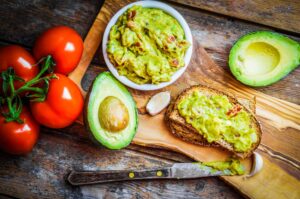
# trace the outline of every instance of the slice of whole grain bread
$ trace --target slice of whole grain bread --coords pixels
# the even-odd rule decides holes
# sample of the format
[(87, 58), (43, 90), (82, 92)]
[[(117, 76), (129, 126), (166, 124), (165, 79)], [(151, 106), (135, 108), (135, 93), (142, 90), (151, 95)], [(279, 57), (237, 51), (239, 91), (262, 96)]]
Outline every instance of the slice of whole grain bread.
[(219, 145), (215, 143), (208, 143), (206, 139), (199, 133), (193, 128), (189, 128), (189, 126), (185, 126), (182, 122), (182, 120), (179, 122), (170, 118), (170, 114), (174, 113), (173, 112), (174, 103), (173, 103), (169, 105), (167, 110), (165, 114), (165, 121), (167, 125), (173, 134), (185, 141), (203, 146), (211, 146), (216, 147)]
[[(240, 158), (244, 158), (249, 157), (252, 153), (258, 146), (260, 142), (262, 134), (261, 128), (259, 123), (254, 115), (255, 111), (255, 103), (249, 100), (245, 99), (237, 99), (223, 92), (201, 85), (196, 85), (198, 86), (193, 86), (183, 91), (177, 98), (174, 102), (170, 104), (165, 114), (165, 120), (167, 125), (170, 129), (173, 134), (183, 140), (191, 143), (200, 145), (204, 146), (221, 147), (232, 152), (236, 156)], [(236, 152), (233, 147), (234, 146), (222, 139), (215, 142), (209, 143), (207, 141), (201, 134), (201, 132), (199, 132), (191, 125), (187, 123), (183, 117), (181, 117), (177, 108), (179, 102), (185, 97), (189, 95), (195, 91), (199, 91), (204, 94), (208, 96), (215, 95), (223, 95), (227, 96), (230, 102), (234, 105), (239, 105), (250, 115), (251, 121), (251, 127), (255, 128), (257, 135), (257, 142), (253, 143), (251, 148), (246, 152)]]

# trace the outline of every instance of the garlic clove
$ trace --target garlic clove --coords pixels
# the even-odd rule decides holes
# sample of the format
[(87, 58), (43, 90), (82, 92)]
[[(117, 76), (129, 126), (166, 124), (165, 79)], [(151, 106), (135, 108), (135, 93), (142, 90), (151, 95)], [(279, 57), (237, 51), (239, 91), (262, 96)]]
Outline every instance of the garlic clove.
[(263, 159), (261, 155), (259, 153), (255, 152), (253, 154), (253, 161), (252, 168), (250, 173), (243, 178), (248, 178), (252, 177), (256, 174), (262, 169), (263, 165)]
[(162, 92), (158, 93), (151, 97), (151, 98), (147, 104), (146, 107), (147, 112), (151, 115), (153, 116), (159, 113), (165, 108), (169, 105), (171, 98), (170, 92), (168, 91), (164, 91), (166, 92)]

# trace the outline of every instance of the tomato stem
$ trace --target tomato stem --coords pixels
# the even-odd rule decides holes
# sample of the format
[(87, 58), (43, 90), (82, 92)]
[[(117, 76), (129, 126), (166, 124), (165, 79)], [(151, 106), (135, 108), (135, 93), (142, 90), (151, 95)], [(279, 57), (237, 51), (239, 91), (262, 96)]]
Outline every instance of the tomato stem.
[(13, 77), (11, 76), (9, 76), (9, 84), (11, 91), (11, 97), (13, 95), (15, 91), (13, 81)]
[[(22, 111), (22, 105), (21, 94), (25, 92), (29, 92), (31, 94), (26, 94), (26, 97), (30, 98), (31, 101), (38, 101), (40, 102), (45, 100), (48, 92), (49, 86), (49, 81), (54, 78), (58, 78), (53, 73), (52, 67), (55, 65), (51, 55), (48, 56), (41, 59), (38, 63), (44, 61), (40, 71), (34, 78), (25, 83), (19, 88), (15, 90), (14, 84), (14, 80), (23, 81), (20, 77), (16, 76), (13, 68), (9, 68), (1, 73), (1, 78), (2, 76), (3, 82), (2, 89), (5, 97), (1, 97), (1, 105), (7, 104), (8, 110), (7, 112), (2, 111), (2, 115), (6, 118), (6, 122), (15, 121), (19, 123), (23, 123), (24, 122), (20, 119), (20, 115)], [(35, 86), (39, 83), (44, 83), (42, 88)], [(47, 71), (51, 73), (50, 75), (42, 77)]]

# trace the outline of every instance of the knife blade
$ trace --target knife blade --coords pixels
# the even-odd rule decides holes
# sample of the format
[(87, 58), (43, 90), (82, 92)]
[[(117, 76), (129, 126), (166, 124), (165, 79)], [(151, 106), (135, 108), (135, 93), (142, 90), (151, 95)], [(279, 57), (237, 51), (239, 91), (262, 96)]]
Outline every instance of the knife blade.
[(81, 185), (85, 185), (101, 183), (109, 182), (122, 181), (136, 180), (157, 179), (189, 179), (216, 176), (231, 175), (231, 172), (228, 170), (217, 171), (211, 167), (206, 166), (200, 163), (176, 163), (169, 167), (159, 168), (139, 170), (112, 170), (90, 171), (71, 171), (66, 180), (72, 185), (76, 186)]

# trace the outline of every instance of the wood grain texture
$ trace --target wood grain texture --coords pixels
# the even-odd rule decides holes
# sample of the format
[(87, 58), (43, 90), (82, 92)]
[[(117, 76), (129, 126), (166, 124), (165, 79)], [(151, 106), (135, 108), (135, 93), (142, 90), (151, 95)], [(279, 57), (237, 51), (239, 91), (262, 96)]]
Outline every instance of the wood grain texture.
[[(267, 197), (272, 198), (276, 197), (283, 198), (296, 198), (300, 196), (300, 192), (296, 190), (300, 183), (298, 180), (300, 176), (299, 167), (300, 127), (300, 106), (295, 104), (272, 97), (245, 86), (238, 82), (225, 70), (214, 63), (207, 53), (195, 38), (194, 53), (190, 64), (183, 76), (172, 85), (162, 90), (170, 90), (174, 96), (187, 87), (198, 84), (208, 85), (230, 93), (250, 99), (256, 96), (258, 117), (263, 127), (264, 132), (262, 142), (267, 148), (263, 149), (264, 154), (265, 164), (263, 172), (257, 175), (258, 177), (245, 180), (240, 177), (223, 177), (223, 179), (237, 188), (244, 194), (252, 198), (263, 198)], [(144, 114), (140, 111), (138, 132), (133, 142), (144, 146), (161, 147), (180, 152), (198, 161), (207, 161), (225, 159), (231, 154), (218, 149), (196, 146), (182, 141), (172, 136), (164, 124), (162, 113), (154, 117), (150, 117)], [(131, 90), (139, 109), (143, 110), (146, 102), (154, 92), (144, 92)], [(101, 19), (109, 19), (114, 13), (113, 7), (108, 4), (111, 2), (105, 2), (100, 13)], [(260, 184), (268, 184), (267, 188), (271, 193), (265, 194), (263, 186), (257, 186)], [(248, 168), (252, 161), (248, 159), (243, 162)], [(277, 181), (270, 182), (269, 179), (276, 176), (273, 174), (276, 174)], [(99, 43), (93, 43), (95, 49), (98, 48)], [(271, 155), (276, 154), (277, 156)]]
[[(231, 75), (228, 66), (227, 60), (230, 49), (235, 41), (241, 36), (250, 32), (261, 30), (267, 30), (276, 31), (276, 30), (255, 24), (250, 24), (244, 21), (230, 17), (217, 15), (213, 15), (209, 12), (197, 9), (193, 9), (192, 7), (183, 6), (180, 4), (173, 7), (177, 10), (184, 16), (191, 28), (194, 39), (198, 41), (201, 46), (204, 47), (214, 61)], [(286, 77), (274, 84), (266, 87), (258, 88), (252, 88), (274, 97), (298, 104), (300, 105), (300, 92), (293, 92), (297, 89), (300, 90), (299, 78), (300, 74), (300, 66)], [(101, 48), (99, 48), (96, 53), (94, 58), (93, 63), (98, 65), (105, 66), (104, 60), (102, 54)], [(118, 6), (110, 3), (110, 7), (115, 13), (118, 9)], [(300, 37), (285, 34), (289, 37), (299, 42), (300, 42)]]
[(249, 21), (277, 28), (285, 31), (289, 31), (294, 32), (300, 34), (300, 3), (296, 0), (255, 0), (251, 1), (245, 0), (233, 1), (235, 0), (215, 0), (211, 1), (201, 0), (168, 0), (171, 2), (175, 2), (186, 5), (198, 8), (212, 12), (229, 16), (235, 17), (239, 19), (243, 19)]
[(73, 28), (84, 38), (93, 22), (101, 6), (104, 1), (90, 0), (83, 1), (79, 0), (69, 1), (61, 1), (57, 0), (47, 1), (40, 0), (36, 1), (8, 0), (1, 0), (0, 13), (1, 30), (0, 28), (1, 41), (18, 44), (28, 47), (33, 46), (36, 37), (42, 33), (47, 28), (57, 25), (66, 25)]
[[(128, 169), (133, 168), (140, 169), (167, 166), (179, 160), (165, 160), (160, 157), (167, 153), (172, 157), (176, 157), (176, 153), (171, 153), (161, 150), (151, 150), (157, 155), (149, 155), (136, 151), (134, 147), (123, 150), (108, 150), (102, 147), (96, 145), (89, 141), (87, 133), (84, 127), (78, 124), (75, 124), (61, 131), (44, 128), (37, 145), (31, 153), (25, 156), (15, 157), (0, 152), (0, 193), (17, 198), (72, 198), (76, 199), (83, 198), (90, 198), (90, 199), (103, 198), (174, 198), (177, 194), (178, 198), (220, 198), (224, 197), (233, 198), (241, 198), (222, 182), (215, 178), (211, 178), (179, 181), (173, 180), (153, 181), (120, 182), (78, 187), (74, 187), (65, 182), (66, 175), (71, 169), (84, 170)], [(179, 161), (186, 161), (185, 157)]]
[[(74, 188), (65, 183), (64, 177), (70, 168), (79, 168), (108, 169), (113, 168), (120, 169), (154, 167), (161, 166), (175, 162), (192, 162), (190, 158), (177, 153), (165, 150), (148, 148), (132, 145), (121, 151), (109, 151), (95, 145), (88, 140), (86, 132), (83, 126), (75, 124), (67, 128), (56, 130), (42, 128), (38, 144), (30, 155), (19, 157), (14, 157), (0, 152), (0, 198), (107, 198), (173, 198), (177, 195), (177, 198), (240, 198), (241, 196), (223, 182), (215, 178), (178, 181), (174, 180), (125, 183), (112, 183), (103, 185), (87, 186), (79, 188)], [(19, 44), (30, 50), (36, 37), (46, 28), (56, 25), (69, 25), (78, 31), (83, 38), (87, 35), (88, 31), (99, 11), (102, 1), (92, 0), (57, 1), (47, 1), (43, 0), (33, 1), (14, 0), (8, 1), (2, 0), (0, 4), (0, 21), (1, 25), (0, 45)], [(87, 89), (92, 80), (103, 68), (91, 66), (86, 74), (83, 84)], [(99, 53), (95, 53), (95, 57), (99, 57)]]
[[(97, 15), (103, 1), (92, 0), (58, 1), (45, 2), (44, 0), (34, 1), (27, 1), (14, 0), (10, 1), (2, 0), (0, 8), (0, 20), (2, 27), (0, 30), (0, 40), (5, 42), (19, 44), (30, 48), (33, 45), (35, 37), (39, 35), (44, 29), (56, 25), (69, 25), (79, 32), (82, 37), (86, 36)], [(193, 35), (211, 56), (218, 65), (228, 71), (227, 60), (229, 50), (234, 42), (241, 36), (249, 32), (260, 30), (274, 30), (274, 29), (252, 23), (248, 23), (239, 19), (221, 15), (214, 15), (213, 13), (178, 4), (174, 6), (184, 17), (188, 22), (193, 31)], [(300, 104), (300, 92), (294, 92), (295, 88), (300, 89), (300, 85), (298, 81), (300, 74), (300, 69), (299, 67), (282, 80), (270, 86), (261, 88), (255, 88), (255, 89), (272, 96), (298, 104)], [(105, 66), (100, 47), (96, 52), (92, 62), (95, 64)], [(118, 1), (107, 0), (114, 13), (118, 10), (119, 5), (126, 5), (129, 1), (123, 1), (120, 3), (113, 3)], [(286, 35), (300, 42), (299, 36)], [(223, 9), (217, 6), (215, 10)], [(170, 0), (168, 3), (171, 4)]]
[[(103, 18), (104, 16), (102, 13), (106, 11), (101, 9), (94, 22), (91, 29), (90, 30), (85, 38), (84, 43), (84, 48), (81, 60), (76, 68), (73, 72), (69, 74), (69, 78), (73, 80), (78, 86), (81, 90), (82, 94), (85, 95), (85, 93), (83, 89), (82, 88), (81, 82), (82, 78), (82, 74), (85, 74), (86, 71), (101, 41), (103, 35), (104, 33), (103, 28), (104, 26), (105, 28), (107, 19)], [(97, 48), (93, 47), (97, 44)]]
[[(119, 152), (108, 152), (104, 149), (95, 146), (87, 140), (86, 133), (82, 126), (75, 124), (69, 128), (56, 131), (48, 129), (43, 129), (42, 136), (37, 147), (31, 155), (19, 158), (13, 158), (4, 154), (0, 154), (1, 161), (6, 163), (0, 165), (0, 193), (15, 197), (44, 198), (62, 198), (67, 196), (75, 198), (95, 198), (99, 197), (116, 198), (120, 197), (125, 198), (147, 198), (151, 196), (155, 198), (171, 198), (175, 195), (179, 198), (239, 198), (228, 187), (215, 179), (206, 179), (178, 181), (168, 181), (138, 182), (131, 184), (119, 183), (87, 187), (83, 187), (79, 191), (67, 186), (62, 178), (68, 168), (78, 165), (90, 165), (96, 157), (97, 165), (92, 168), (96, 169), (98, 165), (105, 170), (111, 165), (117, 165), (117, 168), (124, 169), (131, 167), (151, 167), (173, 162), (186, 162), (191, 160), (185, 156), (159, 149), (150, 149), (133, 145), (126, 149)], [(63, 24), (72, 26), (83, 36), (87, 35), (88, 29), (93, 22), (99, 8), (100, 1), (53, 1), (49, 2), (43, 1), (1, 1), (0, 10), (0, 21), (2, 25), (0, 39), (12, 43), (16, 43), (31, 47), (35, 38), (44, 28), (53, 25)], [(229, 75), (227, 65), (227, 56), (232, 43), (239, 37), (247, 32), (268, 28), (223, 16), (217, 15), (188, 7), (176, 5), (175, 7), (187, 20), (192, 30), (194, 37), (198, 44), (204, 47), (212, 57)], [(269, 87), (256, 89), (275, 97), (295, 103), (300, 105), (300, 92), (294, 92), (299, 86), (300, 68), (281, 81)], [(293, 141), (292, 146), (297, 146), (298, 138), (296, 129), (298, 124), (292, 123), (285, 124), (288, 120), (282, 121), (282, 117), (277, 117), (276, 110), (272, 112), (265, 112), (261, 111), (261, 115), (272, 115), (273, 121), (271, 126), (266, 127), (270, 133), (264, 140), (275, 140), (277, 128), (282, 128), (279, 134), (279, 139)], [(269, 154), (290, 159), (295, 163), (295, 157), (284, 156), (272, 146), (266, 153), (262, 147), (261, 152), (268, 161), (280, 166), (275, 167), (274, 173), (278, 173), (276, 168), (284, 168), (291, 174), (296, 176), (299, 172), (285, 162), (265, 154)], [(91, 66), (88, 70), (82, 82), (82, 86), (86, 89), (90, 86), (92, 79), (106, 67)], [(144, 109), (143, 105), (154, 92), (135, 93), (140, 112), (143, 113)], [(130, 1), (107, 1), (110, 9), (114, 12)], [(101, 51), (98, 48), (93, 61), (98, 64), (104, 64)], [(38, 173), (46, 172), (46, 178), (42, 178)], [(45, 184), (45, 179), (56, 179)], [(280, 142), (275, 143), (275, 148), (280, 147)], [(274, 176), (269, 176), (270, 181), (274, 181)], [(290, 132), (295, 132), (294, 136), (290, 136)], [(292, 190), (291, 193), (297, 194), (296, 190)], [(270, 184), (259, 184), (263, 187)], [(299, 37), (291, 37), (295, 39), (299, 41)], [(285, 138), (285, 130), (289, 132)], [(269, 120), (262, 117), (259, 120)], [(259, 194), (259, 189), (253, 192)], [(34, 174), (29, 170), (36, 170)], [(298, 156), (295, 152), (292, 156)], [(263, 193), (269, 193), (265, 189)], [(294, 126), (294, 129), (287, 126)], [(124, 152), (126, 157), (124, 162)], [(69, 162), (64, 165), (64, 161)]]

